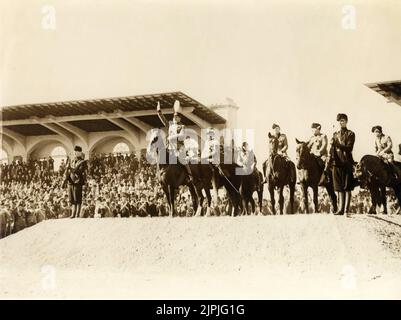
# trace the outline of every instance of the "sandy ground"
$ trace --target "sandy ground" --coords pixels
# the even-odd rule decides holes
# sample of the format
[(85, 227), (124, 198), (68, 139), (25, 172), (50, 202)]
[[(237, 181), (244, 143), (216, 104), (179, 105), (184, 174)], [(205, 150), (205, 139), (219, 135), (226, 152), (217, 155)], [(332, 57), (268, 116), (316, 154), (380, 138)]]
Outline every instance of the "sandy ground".
[(0, 298), (105, 299), (236, 299), (312, 299), (401, 298), (401, 216), (368, 216), (338, 217), (327, 214), (310, 215), (191, 218), (96, 219), (56, 220), (46, 221), (4, 239), (0, 240)]

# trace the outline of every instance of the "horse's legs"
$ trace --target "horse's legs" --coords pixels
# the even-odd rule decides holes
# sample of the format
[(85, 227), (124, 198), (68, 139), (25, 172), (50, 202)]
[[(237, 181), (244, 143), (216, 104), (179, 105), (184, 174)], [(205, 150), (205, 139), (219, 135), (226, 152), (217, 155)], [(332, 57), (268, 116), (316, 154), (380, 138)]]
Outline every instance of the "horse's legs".
[(242, 190), (240, 190), (241, 194), (242, 194), (241, 199), (240, 201), (242, 205), (242, 211), (241, 209), (240, 215), (247, 215), (248, 211), (247, 201), (246, 197), (242, 193)]
[(283, 191), (284, 187), (282, 185), (279, 189), (279, 199), (280, 211), (280, 215), (283, 215), (284, 200)]
[(291, 214), (294, 214), (294, 208), (295, 188), (295, 184), (290, 184), (290, 200), (289, 198), (290, 204), (290, 208), (291, 208), (290, 210)]
[(203, 207), (204, 197), (200, 188), (196, 187), (196, 194), (198, 201), (198, 206), (196, 211), (195, 216), (198, 216), (197, 217), (202, 215), (202, 211)]
[(262, 213), (262, 209), (263, 195), (263, 188), (261, 188), (257, 191), (258, 197), (258, 201), (259, 209), (260, 213)]
[(211, 214), (211, 205), (212, 199), (210, 191), (208, 188), (204, 188), (207, 200), (207, 207), (206, 216), (210, 216)]
[(315, 213), (319, 213), (318, 195), (318, 186), (316, 185), (317, 186), (313, 186), (313, 197), (314, 207), (314, 211)]
[(173, 217), (175, 213), (175, 192), (174, 187), (173, 187), (169, 185), (168, 188), (168, 195), (170, 199), (169, 202), (169, 206), (170, 210), (169, 215), (171, 217)]
[(376, 214), (376, 208), (378, 203), (377, 199), (378, 197), (378, 192), (374, 186), (370, 184), (369, 189), (371, 196), (371, 204), (372, 202), (371, 208), (370, 208), (368, 213), (371, 214)]
[(255, 213), (256, 207), (255, 202), (251, 194), (250, 200), (252, 212), (253, 215), (255, 215), (256, 211)]
[(236, 216), (237, 210), (240, 206), (239, 202), (241, 202), (241, 200), (237, 198), (235, 194), (232, 193), (234, 192), (228, 191), (229, 196), (232, 207), (231, 209), (231, 213), (229, 213), (232, 217)]
[(401, 207), (401, 185), (399, 185), (393, 188), (394, 190), (395, 195), (398, 201), (399, 207)]
[(387, 210), (387, 201), (386, 192), (386, 188), (385, 186), (381, 186), (380, 189), (381, 204), (383, 205), (383, 214), (387, 214), (388, 213)]
[(197, 210), (198, 206), (198, 202), (197, 195), (195, 191), (193, 186), (191, 185), (190, 184), (189, 189), (191, 196), (192, 203), (194, 211), (195, 213)]
[(308, 194), (308, 187), (306, 183), (302, 183), (303, 200), (304, 203), (305, 213), (309, 214), (307, 213), (309, 213), (309, 209)]
[(274, 187), (269, 184), (269, 189), (271, 203), (273, 216), (274, 215), (276, 215), (275, 202), (275, 200)]

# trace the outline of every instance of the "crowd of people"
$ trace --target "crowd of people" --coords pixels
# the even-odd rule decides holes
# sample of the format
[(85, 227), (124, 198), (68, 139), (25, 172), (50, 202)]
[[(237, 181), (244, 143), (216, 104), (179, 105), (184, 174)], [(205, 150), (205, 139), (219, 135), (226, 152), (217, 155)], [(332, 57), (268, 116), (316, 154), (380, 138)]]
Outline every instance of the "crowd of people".
[[(80, 218), (86, 218), (168, 216), (168, 205), (164, 194), (156, 178), (157, 172), (156, 167), (149, 164), (143, 156), (139, 159), (134, 153), (128, 154), (104, 154), (92, 155), (87, 162), (87, 183), (84, 189)], [(40, 160), (14, 161), (9, 164), (2, 164), (0, 168), (0, 238), (4, 237), (47, 219), (57, 219), (69, 217), (71, 213), (68, 198), (67, 189), (61, 187), (66, 167), (66, 161), (62, 161), (57, 171), (54, 167), (54, 159), (50, 158)], [(177, 196), (176, 206), (178, 215), (182, 217), (195, 215), (188, 187), (182, 187)], [(362, 189), (359, 193), (355, 193), (350, 212), (355, 213), (367, 213), (371, 205), (369, 194)], [(229, 215), (229, 200), (224, 193), (220, 193), (210, 215), (218, 216)], [(330, 201), (322, 187), (319, 193), (320, 212), (331, 212)], [(301, 190), (297, 187), (295, 205), (295, 212), (302, 213), (306, 211), (303, 204)], [(388, 203), (389, 213), (398, 210), (395, 197), (390, 195)], [(264, 198), (261, 213), (267, 215), (272, 214), (269, 202)], [(311, 206), (310, 212), (314, 212)]]

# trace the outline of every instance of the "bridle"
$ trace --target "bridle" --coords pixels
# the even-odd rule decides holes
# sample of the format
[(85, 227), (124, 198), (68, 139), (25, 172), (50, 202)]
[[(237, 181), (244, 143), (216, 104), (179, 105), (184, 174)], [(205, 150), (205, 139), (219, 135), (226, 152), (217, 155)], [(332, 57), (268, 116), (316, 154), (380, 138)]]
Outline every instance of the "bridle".
[(306, 169), (307, 157), (307, 155), (310, 155), (310, 151), (305, 144), (306, 143), (302, 143), (301, 147), (301, 150), (297, 150), (298, 159), (297, 160), (297, 165), (298, 169)]

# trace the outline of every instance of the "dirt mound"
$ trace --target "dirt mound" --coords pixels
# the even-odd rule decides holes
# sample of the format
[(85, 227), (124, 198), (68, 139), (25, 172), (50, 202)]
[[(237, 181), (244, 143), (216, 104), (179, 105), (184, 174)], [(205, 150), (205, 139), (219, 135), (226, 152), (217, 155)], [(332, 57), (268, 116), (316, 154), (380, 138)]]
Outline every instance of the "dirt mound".
[(399, 242), (389, 240), (388, 233), (398, 238), (401, 227), (394, 219), (390, 222), (366, 216), (357, 216), (349, 218), (320, 214), (316, 215), (273, 216), (264, 217), (166, 218), (48, 220), (0, 241), (0, 295), (4, 298), (22, 297), (81, 298), (305, 298), (401, 298), (401, 264)]

